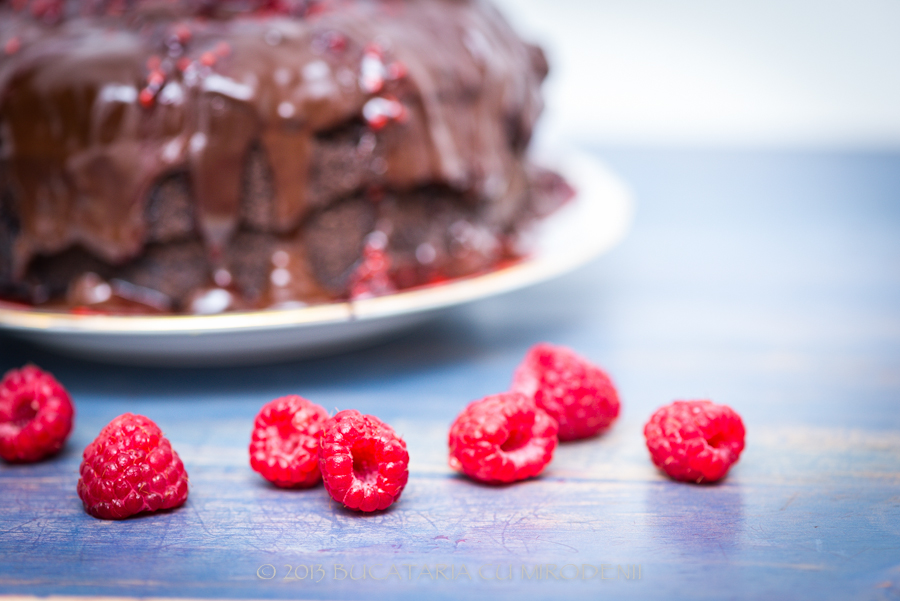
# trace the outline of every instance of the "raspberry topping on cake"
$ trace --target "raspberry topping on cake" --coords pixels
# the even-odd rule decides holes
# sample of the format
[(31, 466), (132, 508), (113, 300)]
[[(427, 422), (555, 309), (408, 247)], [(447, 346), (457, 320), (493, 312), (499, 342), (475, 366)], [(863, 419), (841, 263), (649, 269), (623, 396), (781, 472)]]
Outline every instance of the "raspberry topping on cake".
[(376, 231), (368, 236), (363, 252), (362, 260), (356, 268), (350, 278), (350, 297), (355, 300), (385, 295), (397, 291), (389, 275), (390, 260), (385, 251), (387, 238), (383, 233)]

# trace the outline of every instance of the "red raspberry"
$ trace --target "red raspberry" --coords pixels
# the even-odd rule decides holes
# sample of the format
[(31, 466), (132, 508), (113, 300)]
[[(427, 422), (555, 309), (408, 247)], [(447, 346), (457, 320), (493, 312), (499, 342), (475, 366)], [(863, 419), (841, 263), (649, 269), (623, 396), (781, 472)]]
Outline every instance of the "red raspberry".
[(567, 348), (542, 343), (533, 346), (515, 372), (512, 389), (534, 398), (537, 405), (557, 420), (559, 427), (559, 440), (566, 441), (581, 439), (596, 435), (609, 427), (619, 414), (620, 404), (617, 392), (608, 374)]
[(387, 236), (382, 231), (375, 231), (368, 235), (362, 254), (362, 260), (351, 275), (349, 281), (350, 297), (355, 300), (385, 295), (394, 292), (396, 289), (389, 275), (391, 261), (385, 250), (388, 242)]
[(27, 365), (19, 370), (13, 369), (6, 373), (0, 385), (0, 457), (11, 462), (33, 462), (55, 453), (61, 449), (72, 428), (74, 409), (70, 396), (60, 383), (51, 375), (32, 365)]
[(182, 505), (188, 497), (188, 476), (178, 455), (153, 421), (143, 416), (126, 413), (112, 420), (85, 449), (77, 489), (86, 511), (93, 516), (104, 519), (123, 519), (138, 513), (169, 509)]
[(507, 483), (538, 475), (551, 460), (557, 444), (557, 424), (548, 414), (536, 406), (533, 400), (520, 393), (508, 392), (490, 396), (471, 403), (461, 412), (452, 425), (449, 432), (450, 466), (476, 480), (494, 483)]
[(364, 415), (355, 410), (346, 410), (338, 413), (326, 423), (322, 437), (319, 453), (320, 465), (325, 487), (333, 499), (349, 508), (367, 512), (385, 509), (398, 500), (407, 482), (409, 457), (405, 442), (387, 425), (374, 416)]
[(251, 467), (276, 486), (288, 488), (306, 488), (316, 485), (321, 478), (318, 462), (319, 445), (323, 424), (329, 419), (325, 409), (297, 395), (291, 395), (276, 399), (264, 405), (256, 417), (249, 449)]
[(714, 482), (724, 477), (732, 464), (736, 463), (744, 446), (745, 428), (739, 415), (727, 406), (714, 404), (707, 400), (677, 401), (656, 411), (644, 427), (644, 435), (654, 464), (675, 480), (697, 482)]

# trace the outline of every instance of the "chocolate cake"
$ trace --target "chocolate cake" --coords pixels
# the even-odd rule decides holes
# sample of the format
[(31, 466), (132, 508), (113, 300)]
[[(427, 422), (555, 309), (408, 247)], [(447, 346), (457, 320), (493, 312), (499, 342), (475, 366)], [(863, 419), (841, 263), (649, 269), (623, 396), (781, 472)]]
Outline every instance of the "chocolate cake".
[(572, 192), (559, 177), (528, 163), (525, 151), (542, 106), (539, 88), (548, 68), (541, 49), (520, 41), (494, 8), (480, 0), (7, 0), (0, 2), (0, 299), (45, 307), (85, 311), (204, 313), (306, 304), (377, 295), (490, 270), (516, 256), (515, 236), (526, 223), (558, 206)]

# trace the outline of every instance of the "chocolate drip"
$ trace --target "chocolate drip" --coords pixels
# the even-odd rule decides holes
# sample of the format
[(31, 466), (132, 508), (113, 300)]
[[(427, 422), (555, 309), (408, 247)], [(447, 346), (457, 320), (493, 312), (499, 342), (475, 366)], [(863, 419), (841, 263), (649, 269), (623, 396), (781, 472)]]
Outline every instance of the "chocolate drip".
[(249, 151), (244, 168), (241, 213), (242, 221), (252, 229), (260, 231), (272, 231), (275, 225), (273, 180), (270, 165), (266, 155), (259, 145), (255, 145)]

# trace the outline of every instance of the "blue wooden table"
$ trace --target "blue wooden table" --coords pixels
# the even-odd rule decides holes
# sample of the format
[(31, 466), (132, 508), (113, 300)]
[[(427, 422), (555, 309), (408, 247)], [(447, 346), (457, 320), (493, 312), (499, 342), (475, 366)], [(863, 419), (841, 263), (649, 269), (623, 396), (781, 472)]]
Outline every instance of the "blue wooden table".
[[(0, 370), (32, 361), (51, 371), (70, 389), (77, 405), (77, 425), (62, 456), (31, 466), (0, 465), (0, 594), (334, 599), (499, 598), (745, 598), (900, 599), (900, 154), (593, 149), (632, 185), (639, 203), (634, 231), (617, 250), (560, 281), (451, 311), (402, 339), (337, 357), (238, 369), (151, 369), (108, 366), (56, 356), (8, 338), (0, 338)], [(514, 368), (531, 344), (544, 340), (569, 346), (609, 369), (624, 399), (621, 418), (610, 433), (592, 440), (562, 446), (542, 478), (512, 486), (487, 487), (454, 475), (446, 465), (446, 435), (449, 424), (466, 402), (507, 388)], [(248, 466), (247, 446), (253, 417), (264, 401), (297, 392), (332, 410), (351, 408), (378, 415), (406, 437), (411, 457), (411, 478), (400, 503), (382, 514), (367, 516), (343, 511), (322, 490), (284, 491), (267, 486)], [(84, 513), (75, 491), (81, 450), (111, 418), (127, 410), (148, 415), (159, 424), (184, 459), (191, 481), (190, 498), (180, 510), (119, 522), (99, 521)], [(727, 479), (719, 485), (697, 486), (670, 482), (653, 468), (643, 443), (642, 426), (654, 408), (678, 398), (710, 398), (739, 410), (747, 427), (747, 449)]]

